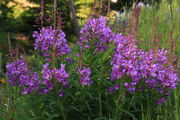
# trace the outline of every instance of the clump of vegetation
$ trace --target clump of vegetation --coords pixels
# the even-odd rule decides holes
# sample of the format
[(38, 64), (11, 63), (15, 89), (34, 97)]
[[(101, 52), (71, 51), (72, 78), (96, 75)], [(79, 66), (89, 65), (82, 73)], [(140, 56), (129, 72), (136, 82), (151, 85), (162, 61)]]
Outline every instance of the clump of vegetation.
[[(64, 16), (58, 12), (58, 1), (54, 0), (53, 11), (46, 11), (51, 13), (50, 17), (45, 19), (45, 2), (41, 0), (41, 12), (38, 22), (39, 29), (36, 29), (31, 38), (35, 40), (32, 47), (31, 52), (27, 53), (28, 49), (19, 44), (12, 46), (10, 32), (8, 36), (8, 43), (9, 53), (7, 56), (8, 62), (6, 65), (6, 75), (2, 70), (2, 54), (0, 54), (0, 78), (0, 86), (0, 105), (2, 109), (0, 111), (0, 118), (7, 119), (25, 119), (50, 120), (63, 119), (67, 120), (76, 119), (97, 119), (107, 120), (138, 119), (149, 120), (156, 119), (158, 120), (163, 119), (167, 120), (172, 119), (178, 120), (180, 118), (179, 114), (179, 102), (180, 96), (178, 90), (179, 74), (178, 49), (176, 49), (177, 38), (177, 28), (174, 26), (178, 23), (173, 12), (173, 2), (168, 2), (159, 4), (159, 10), (157, 7), (153, 8), (139, 6), (135, 3), (134, 8), (128, 10), (128, 18), (123, 18), (123, 21), (118, 22), (117, 19), (114, 23), (101, 14), (108, 13), (105, 15), (110, 15), (110, 1), (107, 2), (107, 11), (102, 11), (102, 0), (97, 5), (98, 1), (94, 1), (92, 14), (87, 18), (79, 31), (79, 24), (75, 15), (74, 3), (70, 0), (70, 11), (74, 32), (76, 36), (69, 42), (69, 35), (64, 32), (62, 23)], [(149, 18), (148, 14), (153, 13), (158, 15), (161, 14), (164, 4), (168, 4), (170, 12), (168, 15), (171, 20), (167, 25), (161, 26), (161, 22), (167, 19), (158, 17), (155, 15)], [(146, 29), (144, 26), (150, 27)]]

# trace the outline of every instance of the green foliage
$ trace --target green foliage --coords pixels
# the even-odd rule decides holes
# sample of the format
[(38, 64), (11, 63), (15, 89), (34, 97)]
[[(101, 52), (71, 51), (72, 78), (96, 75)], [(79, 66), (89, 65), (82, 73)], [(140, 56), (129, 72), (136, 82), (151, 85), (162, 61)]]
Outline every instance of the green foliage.
[[(140, 14), (139, 23), (138, 27), (140, 35), (140, 40), (145, 41), (151, 41), (154, 27), (154, 24), (155, 18), (158, 18), (157, 31), (156, 35), (157, 34), (160, 34), (161, 36), (160, 47), (163, 48), (170, 48), (170, 33), (173, 29), (173, 38), (175, 38), (179, 35), (180, 27), (177, 26), (180, 26), (180, 11), (178, 11), (178, 9), (180, 6), (178, 4), (178, 0), (173, 1), (172, 4), (173, 13), (172, 14), (171, 11), (170, 4), (164, 0), (160, 5), (159, 9), (157, 10), (152, 9), (154, 8), (144, 7), (143, 7)], [(176, 54), (179, 55), (180, 53), (180, 46), (179, 48), (180, 42), (179, 37), (175, 40), (176, 46)], [(173, 14), (173, 17), (172, 15)]]
[[(93, 120), (91, 119), (98, 120), (180, 120), (180, 98), (179, 85), (176, 90), (172, 91), (172, 96), (168, 99), (167, 104), (161, 107), (158, 106), (153, 103), (154, 100), (153, 93), (137, 93), (133, 95), (126, 92), (122, 85), (122, 81), (119, 81), (120, 87), (121, 89), (112, 94), (107, 92), (106, 88), (113, 83), (108, 81), (110, 76), (109, 76), (111, 65), (109, 64), (111, 60), (112, 52), (114, 50), (114, 46), (112, 45), (109, 50), (104, 53), (99, 54), (95, 56), (92, 55), (93, 51), (91, 49), (84, 52), (82, 56), (85, 65), (93, 70), (91, 79), (95, 82), (91, 87), (80, 86), (78, 81), (80, 76), (75, 72), (80, 60), (81, 59), (75, 55), (79, 52), (79, 47), (75, 44), (71, 44), (71, 48), (73, 50), (70, 56), (74, 61), (74, 63), (66, 63), (67, 72), (71, 75), (69, 80), (71, 84), (70, 88), (65, 91), (66, 95), (63, 97), (57, 97), (57, 91), (51, 94), (45, 94), (39, 95), (34, 93), (27, 95), (21, 95), (19, 88), (13, 88), (9, 85), (7, 81), (3, 84), (0, 83), (0, 118), (3, 120), (11, 120), (9, 119), (18, 120)], [(162, 2), (159, 9), (155, 10), (151, 8), (142, 8), (139, 21), (139, 26), (140, 39), (143, 41), (150, 41), (152, 35), (154, 19), (159, 15), (158, 29), (158, 33), (162, 35), (162, 41), (161, 48), (168, 48), (169, 44), (170, 43), (166, 44), (169, 39), (169, 32), (174, 29), (174, 36), (178, 35), (180, 30), (179, 15), (175, 11), (179, 4), (178, 0), (171, 2), (173, 13), (172, 13), (168, 7), (168, 11), (163, 11), (165, 10), (169, 4), (168, 2)], [(34, 29), (30, 26), (33, 19), (38, 15), (32, 15), (37, 9), (32, 9), (21, 14), (21, 18), (16, 21), (11, 21), (10, 25), (12, 26), (14, 31), (17, 30), (30, 34)], [(30, 62), (31, 66), (38, 71), (41, 72), (42, 66), (45, 62), (43, 58), (39, 57), (34, 53), (28, 56), (27, 60)], [(5, 42), (7, 34), (3, 32), (1, 35), (0, 45), (8, 46), (7, 42)], [(176, 54), (180, 54), (180, 43), (178, 39), (176, 42), (177, 47)], [(70, 22), (65, 24), (69, 27), (63, 29), (68, 32), (68, 31), (71, 26)], [(2, 59), (2, 55), (0, 53), (0, 71), (1, 69)], [(47, 12), (51, 11), (52, 6), (48, 6)], [(55, 65), (59, 67), (60, 63), (58, 63)], [(173, 14), (173, 18), (169, 19), (169, 18)], [(65, 5), (62, 9), (66, 10)], [(74, 37), (72, 35), (69, 39)], [(28, 24), (24, 23), (25, 20)], [(176, 26), (173, 28), (173, 24)], [(165, 14), (167, 12), (167, 17)], [(68, 20), (68, 18), (64, 20)]]

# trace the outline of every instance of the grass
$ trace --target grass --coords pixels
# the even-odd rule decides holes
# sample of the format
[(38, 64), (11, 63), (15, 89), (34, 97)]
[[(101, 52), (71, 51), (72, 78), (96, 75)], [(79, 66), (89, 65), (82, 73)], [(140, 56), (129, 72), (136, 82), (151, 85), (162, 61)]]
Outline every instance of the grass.
[[(171, 43), (170, 39), (171, 33), (172, 31), (172, 36), (175, 41), (175, 55), (178, 57), (180, 54), (180, 38), (179, 34), (180, 30), (180, 1), (178, 0), (173, 0), (171, 4), (168, 0), (163, 0), (160, 4), (158, 10), (157, 8), (149, 7), (145, 6), (141, 8), (138, 25), (138, 37), (141, 43), (142, 43), (141, 46), (143, 49), (147, 49), (149, 47), (144, 44), (149, 44), (149, 42), (153, 39), (154, 29), (157, 29), (155, 33), (157, 35), (161, 35), (160, 46), (160, 48), (170, 49), (171, 47)], [(142, 114), (140, 115), (142, 120), (179, 120), (180, 118), (180, 95), (179, 91), (180, 89), (180, 85), (178, 84), (176, 89), (171, 91), (171, 97), (170, 97), (165, 105), (161, 107), (154, 106), (154, 107), (149, 103), (148, 102), (144, 104), (140, 103), (141, 108), (135, 112), (138, 114)], [(155, 19), (158, 19), (157, 24), (156, 26), (155, 24)], [(177, 59), (176, 63), (180, 63), (180, 59)], [(128, 11), (127, 16), (129, 16), (129, 12)], [(154, 45), (157, 43), (155, 42), (152, 44)]]
[[(139, 32), (139, 39), (142, 41), (151, 41), (154, 27), (154, 21), (158, 16), (157, 33), (162, 35), (160, 43), (161, 41), (160, 47), (163, 48), (169, 48), (170, 44), (169, 38), (170, 34), (170, 33), (173, 29), (173, 37), (175, 37), (179, 35), (180, 29), (180, 9), (178, 14), (176, 11), (176, 8), (180, 7), (180, 2), (179, 0), (175, 0), (171, 3), (171, 7), (170, 8), (170, 3), (167, 1), (163, 0), (159, 7), (161, 7), (157, 10), (147, 7), (142, 8), (139, 20), (138, 28)], [(177, 89), (173, 90), (171, 96), (165, 105), (161, 107), (157, 107), (151, 106), (151, 102), (147, 95), (147, 103), (139, 103), (139, 110), (138, 108), (134, 110), (134, 111), (125, 107), (132, 105), (133, 105), (134, 100), (130, 100), (130, 104), (126, 106), (123, 106), (123, 104), (117, 102), (116, 106), (117, 106), (116, 112), (121, 114), (118, 115), (129, 116), (126, 118), (132, 119), (137, 119), (136, 117), (137, 115), (141, 116), (139, 118), (143, 120), (179, 120), (180, 118), (180, 85), (178, 85)], [(16, 93), (12, 92), (13, 89), (9, 88), (8, 89), (8, 85), (4, 84), (0, 86), (0, 107), (5, 109), (0, 109), (0, 118), (4, 118), (11, 119), (11, 116), (15, 117), (15, 119), (19, 120), (20, 118), (23, 119), (24, 116), (26, 119), (28, 114), (24, 111), (20, 110), (26, 107), (22, 105), (26, 105), (25, 101), (22, 96), (17, 99), (15, 99), (15, 103), (17, 103), (18, 108), (16, 108), (16, 111), (13, 111), (13, 104), (8, 101), (9, 99), (16, 98)], [(6, 47), (8, 47), (7, 40), (7, 34), (5, 33), (1, 33), (0, 44)], [(180, 36), (176, 41), (176, 55), (180, 55)], [(102, 114), (102, 110), (104, 106), (102, 106), (103, 103), (101, 96), (99, 96), (99, 116), (103, 115)], [(79, 13), (85, 15), (88, 10), (86, 11), (82, 10), (86, 8), (83, 5)], [(114, 120), (123, 116), (114, 116)], [(87, 1), (87, 2), (92, 3), (92, 1), (88, 0)], [(102, 117), (98, 119), (106, 120)], [(6, 92), (4, 92), (4, 88), (6, 88)], [(17, 112), (16, 116), (14, 116), (16, 112)], [(78, 4), (80, 3), (75, 3)]]
[(175, 42), (176, 44), (176, 54), (179, 55), (180, 53), (180, 37), (177, 35), (179, 35), (180, 27), (180, 9), (178, 12), (177, 9), (180, 8), (180, 3), (178, 0), (174, 0), (172, 3), (172, 14), (171, 11), (170, 6), (168, 2), (164, 0), (163, 0), (160, 5), (158, 10), (156, 10), (152, 8), (146, 7), (142, 8), (140, 15), (139, 24), (138, 26), (140, 35), (139, 34), (141, 40), (145, 41), (149, 41), (153, 38), (152, 37), (154, 26), (154, 22), (157, 17), (158, 19), (157, 30), (157, 34), (160, 34), (161, 36), (160, 47), (163, 48), (169, 48), (170, 44), (170, 39), (169, 41), (170, 36), (170, 32), (173, 31), (173, 36), (174, 38), (178, 36), (178, 40), (177, 38)]
[[(170, 32), (174, 31), (173, 32), (173, 38), (177, 38), (175, 42), (176, 47), (175, 52), (176, 56), (179, 56), (180, 54), (180, 38), (179, 34), (180, 30), (180, 1), (178, 0), (173, 0), (171, 4), (170, 4), (168, 0), (163, 0), (160, 5), (158, 10), (156, 10), (152, 8), (147, 7), (143, 7), (140, 14), (139, 23), (138, 27), (140, 39), (143, 41), (151, 41), (154, 27), (154, 22), (156, 18), (158, 18), (157, 29), (157, 34), (161, 35), (160, 48), (164, 48), (169, 49), (170, 47)], [(159, 120), (179, 120), (180, 118), (180, 94), (179, 89), (180, 91), (180, 84), (179, 86), (178, 84), (176, 89), (172, 91), (172, 96), (168, 99), (167, 104), (162, 107), (161, 106), (158, 110), (161, 114), (158, 115), (156, 119)], [(142, 119), (145, 120), (150, 120), (152, 119), (152, 115), (142, 113)], [(179, 59), (177, 62), (179, 63)], [(143, 109), (143, 104), (142, 107)]]

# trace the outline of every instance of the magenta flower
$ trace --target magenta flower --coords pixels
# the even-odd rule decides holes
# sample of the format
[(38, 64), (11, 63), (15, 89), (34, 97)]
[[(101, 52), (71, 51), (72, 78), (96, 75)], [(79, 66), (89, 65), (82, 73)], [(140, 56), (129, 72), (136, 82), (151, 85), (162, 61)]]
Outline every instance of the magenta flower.
[(113, 93), (114, 92), (114, 88), (113, 87), (109, 87), (108, 90), (109, 93)]
[(53, 50), (55, 50), (56, 56), (60, 56), (70, 53), (70, 51), (69, 47), (67, 43), (67, 40), (65, 38), (65, 34), (61, 29), (53, 30), (52, 26), (47, 28), (42, 28), (40, 31), (40, 32), (35, 31), (33, 35), (33, 36), (36, 40), (35, 39), (34, 49), (36, 50), (40, 50), (42, 51), (44, 56), (45, 56), (47, 61), (51, 60), (50, 58), (52, 54)]
[[(42, 72), (43, 70), (42, 79), (43, 77), (42, 81), (44, 85), (44, 87), (45, 87), (43, 91), (45, 92), (43, 93), (47, 93), (51, 90), (55, 89), (55, 85), (53, 81), (54, 78), (62, 87), (68, 87), (69, 85), (69, 83), (67, 79), (69, 78), (69, 76), (65, 69), (65, 64), (61, 64), (61, 68), (59, 69), (53, 68), (53, 69), (49, 67), (49, 63), (46, 63), (44, 66)], [(60, 90), (61, 92), (59, 93), (62, 93), (62, 90)]]
[(81, 74), (80, 83), (82, 85), (86, 85), (84, 86), (89, 85), (90, 85), (94, 82), (90, 79), (91, 72), (90, 68), (85, 68), (81, 70), (79, 70), (80, 76)]
[(68, 80), (66, 80), (70, 77), (69, 76), (65, 69), (65, 64), (61, 64), (61, 68), (58, 70), (59, 69), (54, 69), (54, 77), (58, 82), (62, 84), (62, 86), (68, 86), (69, 84)]
[(80, 39), (78, 43), (81, 47), (82, 50), (86, 49), (90, 47), (95, 47), (94, 51), (95, 53), (97, 52), (101, 52), (107, 50), (107, 49), (109, 46), (109, 44), (108, 43), (112, 41), (114, 36), (114, 34), (109, 27), (107, 27), (105, 18), (101, 16), (100, 18), (91, 18), (86, 21), (84, 28), (80, 31), (81, 35)]
[[(142, 49), (138, 48), (134, 41), (132, 36), (128, 35), (129, 36), (122, 36), (121, 34), (117, 34), (115, 38), (115, 51), (112, 62), (111, 63), (112, 65), (111, 80), (121, 79), (125, 76), (128, 77), (129, 82), (125, 81), (124, 82), (124, 86), (130, 93), (134, 93), (136, 89), (140, 87), (144, 89), (151, 90), (156, 89), (158, 94), (160, 94), (163, 96), (168, 96), (167, 90), (168, 91), (172, 90), (170, 89), (175, 89), (178, 81), (179, 81), (178, 77), (178, 73), (174, 68), (174, 66), (168, 64), (167, 55), (167, 50), (161, 49), (154, 51), (156, 50), (143, 51)], [(139, 86), (140, 82), (145, 84), (145, 86)], [(164, 102), (162, 99), (159, 103)]]
[(39, 78), (36, 72), (34, 72), (30, 70), (29, 69), (26, 62), (25, 61), (23, 57), (22, 57), (18, 60), (16, 60), (11, 63), (8, 63), (6, 66), (7, 70), (6, 74), (8, 75), (8, 82), (13, 86), (18, 86), (23, 89), (22, 94), (27, 94), (32, 92), (38, 90), (40, 82)]

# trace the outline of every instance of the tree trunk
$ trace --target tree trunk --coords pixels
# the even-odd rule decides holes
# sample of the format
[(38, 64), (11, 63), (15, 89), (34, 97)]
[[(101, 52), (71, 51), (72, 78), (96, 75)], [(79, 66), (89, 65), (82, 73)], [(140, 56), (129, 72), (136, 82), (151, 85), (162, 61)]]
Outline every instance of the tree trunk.
[(11, 33), (9, 31), (7, 35), (8, 40), (9, 50), (10, 53), (12, 48), (11, 43)]
[(76, 34), (76, 35), (79, 39), (80, 35), (80, 29), (76, 15), (75, 7), (74, 4), (73, 0), (69, 0), (69, 6), (70, 14), (70, 18), (73, 23), (74, 30)]
[(41, 0), (41, 8), (40, 15), (41, 25), (41, 29), (43, 27), (44, 21), (43, 23), (44, 15), (44, 0)]

